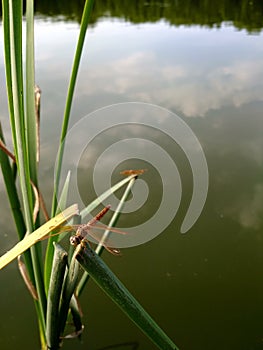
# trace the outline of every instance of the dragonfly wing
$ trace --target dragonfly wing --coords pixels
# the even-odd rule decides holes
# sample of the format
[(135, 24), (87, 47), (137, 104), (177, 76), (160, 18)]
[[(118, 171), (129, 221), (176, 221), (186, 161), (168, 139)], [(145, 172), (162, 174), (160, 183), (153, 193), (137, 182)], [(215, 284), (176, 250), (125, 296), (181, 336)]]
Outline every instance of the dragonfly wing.
[[(95, 224), (89, 225), (88, 223), (87, 227), (87, 231), (93, 230), (97, 229), (95, 230), (109, 231), (120, 234), (126, 235), (127, 233), (127, 232), (117, 229), (116, 228), (107, 226), (103, 224)], [(85, 226), (83, 226), (83, 229), (85, 229)]]
[(127, 234), (127, 232), (117, 229), (103, 225), (104, 224), (97, 225), (91, 224), (93, 225), (86, 225), (86, 227), (83, 227), (81, 234), (83, 238), (85, 238), (90, 241), (96, 244), (100, 244), (105, 247), (108, 251), (115, 255), (120, 255), (120, 252), (115, 246), (116, 241), (114, 241), (115, 234)]
[[(91, 231), (89, 231), (88, 236), (89, 236), (88, 239), (92, 238), (92, 240), (94, 243), (98, 245), (102, 245), (107, 251), (114, 255), (119, 256), (121, 255), (120, 249), (112, 247), (111, 244), (110, 233), (108, 236), (107, 233), (104, 237), (104, 233), (99, 237), (96, 235)], [(114, 245), (113, 243), (112, 245)]]

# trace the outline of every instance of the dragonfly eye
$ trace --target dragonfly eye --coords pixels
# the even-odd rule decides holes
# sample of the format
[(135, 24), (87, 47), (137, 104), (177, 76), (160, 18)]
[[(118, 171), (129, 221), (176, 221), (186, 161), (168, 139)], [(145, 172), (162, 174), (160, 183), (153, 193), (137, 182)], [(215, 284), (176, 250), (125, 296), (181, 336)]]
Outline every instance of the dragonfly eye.
[(80, 244), (82, 239), (80, 236), (71, 236), (70, 239), (70, 244), (76, 247), (76, 246)]

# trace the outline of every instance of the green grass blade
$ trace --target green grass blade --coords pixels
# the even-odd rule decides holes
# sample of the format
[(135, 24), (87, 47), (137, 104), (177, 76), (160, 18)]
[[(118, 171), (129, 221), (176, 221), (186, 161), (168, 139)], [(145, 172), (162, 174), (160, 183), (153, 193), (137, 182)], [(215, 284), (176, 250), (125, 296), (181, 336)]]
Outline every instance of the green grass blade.
[(65, 109), (63, 122), (61, 135), (60, 140), (60, 144), (58, 156), (58, 163), (55, 175), (55, 186), (53, 195), (52, 208), (52, 216), (55, 214), (57, 205), (57, 189), (58, 189), (62, 163), (65, 143), (65, 138), (67, 133), (69, 120), (75, 86), (79, 67), (81, 56), (83, 49), (85, 37), (93, 5), (94, 0), (86, 0), (82, 17), (79, 36), (73, 64), (67, 96)]
[(55, 251), (51, 276), (49, 289), (47, 306), (46, 327), (46, 336), (48, 349), (52, 349), (54, 350), (59, 349), (60, 336), (59, 331), (60, 331), (59, 324), (59, 308), (62, 288), (67, 261), (67, 252), (61, 247), (58, 244), (54, 243), (54, 247)]
[(75, 331), (77, 334), (81, 334), (84, 328), (83, 324), (82, 323), (82, 318), (80, 310), (77, 299), (76, 299), (75, 295), (73, 295), (70, 302), (70, 308), (73, 324), (74, 322)]
[[(11, 131), (16, 134), (13, 138), (13, 142), (15, 147), (15, 152), (19, 174), (22, 196), (26, 224), (28, 232), (31, 232), (33, 228), (32, 215), (33, 208), (31, 187), (30, 182), (30, 178), (25, 130), (23, 96), (22, 63), (22, 6), (20, 1), (15, 2), (9, 2), (10, 36), (10, 50), (11, 72), (11, 78), (14, 112), (14, 119), (11, 123), (12, 128), (16, 129)], [(12, 113), (9, 114), (12, 118)]]
[[(15, 178), (13, 172), (9, 159), (6, 153), (2, 150), (0, 150), (0, 163), (2, 171), (4, 181), (12, 213), (18, 234), (20, 240), (23, 238), (26, 232), (26, 227), (21, 209), (20, 201), (19, 199), (15, 182)], [(26, 267), (31, 281), (34, 285), (34, 277), (31, 256), (28, 250), (24, 255)], [(5, 143), (4, 136), (0, 122), (0, 139)]]
[[(27, 232), (32, 232), (33, 228), (33, 202), (32, 191), (30, 181), (30, 175), (28, 159), (28, 150), (26, 140), (24, 110), (23, 75), (22, 60), (22, 20), (23, 16), (22, 7), (22, 1), (9, 1), (3, 0), (4, 10), (5, 47), (6, 73), (10, 118), (13, 140), (22, 196), (23, 209)], [(41, 324), (44, 325), (45, 302), (45, 298), (43, 294), (43, 283), (38, 258), (39, 254), (35, 246), (31, 251), (34, 275), (31, 281), (35, 281), (40, 300), (39, 304), (41, 312)]]
[[(19, 237), (21, 240), (24, 236), (26, 231), (25, 221), (24, 223), (23, 215), (21, 211), (21, 207), (13, 174), (12, 167), (11, 167), (8, 155), (0, 148), (0, 163), (2, 171), (4, 181), (8, 196), (12, 212), (16, 226)], [(5, 142), (2, 127), (0, 122), (0, 138), (5, 145)]]
[(65, 180), (64, 186), (63, 186), (59, 200), (58, 205), (57, 212), (56, 210), (56, 215), (60, 212), (58, 211), (64, 210), (66, 207), (67, 206), (68, 194), (69, 189), (70, 181), (71, 174), (70, 171), (69, 171)]
[(35, 69), (34, 46), (34, 0), (27, 0), (26, 7), (26, 77), (25, 81), (26, 93), (26, 114), (27, 116), (25, 122), (26, 122), (27, 140), (27, 146), (29, 162), (29, 166), (31, 179), (37, 187), (37, 125), (36, 120), (35, 97)]
[[(52, 266), (54, 251), (53, 242), (57, 242), (59, 239), (59, 235), (56, 235), (49, 238), (48, 241), (45, 258), (44, 275), (44, 281), (46, 293), (47, 295), (48, 291), (49, 283), (51, 274)], [(70, 177), (70, 173), (68, 173), (63, 187), (59, 201), (59, 206), (56, 208), (62, 211), (66, 208), (67, 203), (67, 199), (69, 187)], [(59, 213), (57, 209), (56, 215)]]
[(127, 177), (120, 181), (102, 194), (98, 197), (91, 203), (85, 208), (80, 212), (81, 218), (81, 220), (84, 220), (87, 215), (102, 203), (105, 199), (109, 198), (112, 194), (118, 190), (126, 184), (132, 179), (137, 176), (132, 175), (132, 176)]
[(10, 119), (12, 134), (14, 145), (16, 145), (16, 139), (14, 119), (14, 107), (12, 91), (12, 87), (11, 66), (11, 58), (10, 35), (10, 26), (9, 5), (9, 1), (7, 0), (3, 0), (2, 3), (3, 19), (4, 41), (4, 48), (5, 64), (6, 84), (8, 100)]
[(29, 235), (25, 236), (23, 240), (19, 241), (15, 246), (0, 257), (0, 269), (4, 268), (7, 265), (16, 258), (28, 249), (38, 242), (42, 240), (47, 236), (48, 236), (50, 232), (59, 227), (72, 217), (78, 214), (78, 205), (74, 204), (69, 207), (55, 217), (51, 219), (45, 223)]
[[(16, 160), (20, 182), (25, 221), (27, 230), (27, 232), (33, 232), (33, 219), (32, 215), (33, 211), (33, 199), (30, 181), (30, 174), (28, 158), (28, 151), (26, 139), (25, 124), (24, 107), (22, 56), (22, 1), (11, 2), (5, 7), (8, 8), (9, 18), (9, 36), (6, 40), (10, 41), (9, 45), (6, 46), (10, 48), (10, 74), (11, 81), (8, 82), (12, 87), (13, 110), (10, 114), (10, 118), (14, 118), (11, 123)], [(42, 320), (43, 323), (45, 312), (46, 300), (44, 292), (44, 286), (41, 269), (39, 249), (34, 246), (31, 250), (32, 261), (34, 274), (37, 291), (40, 299), (39, 301)]]
[[(26, 3), (26, 77), (25, 81), (26, 93), (26, 117), (23, 122), (25, 129), (23, 137), (24, 152), (27, 151), (27, 157), (25, 157), (25, 169), (27, 184), (31, 190), (30, 179), (37, 188), (38, 183), (37, 176), (37, 143), (36, 138), (37, 134), (36, 127), (35, 100), (35, 75), (34, 68), (35, 70), (34, 53), (34, 0), (27, 0)], [(38, 243), (31, 248), (31, 252), (36, 285), (40, 306), (42, 321), (44, 323), (45, 319), (47, 303), (44, 285), (42, 255), (42, 243)], [(27, 200), (31, 209), (30, 215), (32, 221), (33, 206), (34, 197), (32, 191), (28, 193)], [(27, 230), (31, 232), (33, 228), (39, 226), (38, 217), (36, 223), (31, 221), (32, 227)], [(23, 116), (21, 113), (21, 121)]]
[(71, 299), (75, 290), (77, 283), (79, 271), (79, 264), (75, 258), (73, 258), (70, 263), (66, 278), (64, 282), (61, 300), (60, 310), (59, 314), (60, 332), (60, 336), (62, 336), (65, 328), (67, 319), (69, 312), (69, 308)]
[(38, 295), (41, 315), (40, 315), (42, 320), (41, 321), (42, 324), (45, 324), (46, 319), (45, 318), (46, 315), (47, 301), (44, 285), (43, 272), (43, 266), (40, 259), (41, 249), (41, 242), (38, 242), (38, 243), (31, 247), (30, 250), (32, 258), (33, 267), (35, 279), (36, 288)]
[(148, 337), (152, 341), (162, 350), (179, 350), (173, 342), (155, 322), (151, 317), (131, 294), (127, 289), (113, 273), (99, 256), (92, 250), (87, 241), (85, 241), (76, 248), (76, 258), (82, 266), (99, 286), (121, 309)]

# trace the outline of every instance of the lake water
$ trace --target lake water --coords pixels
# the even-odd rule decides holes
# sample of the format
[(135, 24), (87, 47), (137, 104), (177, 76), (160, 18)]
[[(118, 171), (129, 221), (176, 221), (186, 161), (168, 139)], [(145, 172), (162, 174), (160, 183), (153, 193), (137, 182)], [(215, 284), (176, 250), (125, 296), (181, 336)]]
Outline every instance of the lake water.
[[(216, 11), (217, 6), (229, 3), (224, 1), (196, 12), (180, 2), (151, 2), (129, 4), (128, 13), (121, 5), (100, 11), (96, 8), (93, 24), (87, 35), (74, 97), (70, 126), (70, 143), (63, 168), (63, 175), (73, 168), (73, 178), (78, 191), (72, 190), (70, 199), (83, 206), (111, 184), (121, 179), (120, 171), (127, 169), (148, 169), (135, 186), (128, 213), (122, 216), (119, 225), (135, 233), (145, 223), (149, 223), (136, 241), (149, 240), (142, 244), (122, 249), (123, 256), (119, 258), (104, 253), (105, 260), (116, 274), (182, 350), (263, 350), (263, 175), (263, 38), (260, 25), (263, 15), (261, 2), (251, 2), (252, 11), (239, 5), (224, 6), (224, 12)], [(52, 190), (54, 169), (68, 83), (78, 32), (78, 12), (62, 11), (62, 15), (39, 8), (35, 26), (36, 56), (36, 81), (42, 90), (41, 111), (41, 146), (40, 185), (49, 207)], [(64, 349), (101, 349), (114, 344), (128, 343), (117, 349), (132, 349), (132, 343), (140, 344), (138, 349), (157, 349), (147, 339), (91, 281), (81, 299), (85, 328), (81, 344), (76, 340), (65, 342)], [(17, 270), (16, 263), (12, 263), (0, 273), (1, 297), (0, 349), (4, 350), (17, 348), (38, 349), (39, 345), (34, 306)], [(0, 225), (1, 254), (17, 241), (1, 178), (0, 187), (1, 208)], [(0, 115), (8, 145), (11, 145), (5, 89), (3, 53), (0, 57), (0, 84), (1, 94)], [(193, 192), (198, 200), (188, 213)], [(186, 233), (181, 233), (183, 222), (187, 228)], [(210, 178), (206, 183), (207, 170)], [(3, 36), (1, 25), (1, 45)]]

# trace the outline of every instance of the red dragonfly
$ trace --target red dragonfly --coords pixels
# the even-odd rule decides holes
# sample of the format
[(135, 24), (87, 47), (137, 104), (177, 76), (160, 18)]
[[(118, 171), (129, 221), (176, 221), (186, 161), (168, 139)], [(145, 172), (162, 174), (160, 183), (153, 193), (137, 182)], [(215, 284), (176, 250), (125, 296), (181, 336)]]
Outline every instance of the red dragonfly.
[(126, 234), (126, 232), (110, 227), (108, 227), (102, 224), (98, 225), (96, 223), (101, 220), (102, 217), (107, 213), (110, 208), (110, 204), (103, 209), (93, 218), (89, 222), (85, 224), (74, 225), (68, 226), (62, 226), (59, 233), (67, 231), (71, 231), (75, 230), (76, 234), (70, 237), (70, 243), (75, 247), (81, 243), (85, 239), (91, 238), (103, 246), (107, 250), (111, 253), (115, 255), (119, 255), (120, 251), (116, 248), (112, 248), (107, 245), (108, 237), (104, 240), (103, 234), (100, 240), (98, 233), (94, 232), (97, 230), (108, 231), (114, 232), (120, 234)]

